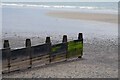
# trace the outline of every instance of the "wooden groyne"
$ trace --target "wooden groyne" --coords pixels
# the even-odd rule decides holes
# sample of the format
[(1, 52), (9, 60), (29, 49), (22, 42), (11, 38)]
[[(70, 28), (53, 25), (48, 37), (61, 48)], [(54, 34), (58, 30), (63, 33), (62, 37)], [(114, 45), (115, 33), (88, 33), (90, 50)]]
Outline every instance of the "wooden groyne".
[(9, 42), (9, 40), (4, 40), (4, 42), (2, 52), (2, 71), (3, 73), (7, 73), (13, 71), (20, 70), (24, 68), (27, 69), (27, 68), (31, 68), (38, 65), (44, 65), (57, 62), (65, 60), (65, 61), (72, 58), (81, 58), (83, 54), (83, 34), (81, 33), (78, 34), (78, 39), (71, 41), (67, 42), (67, 35), (64, 35), (63, 38), (62, 43), (57, 44), (53, 45), (52, 44), (50, 38), (51, 37), (46, 37), (46, 39), (45, 44), (35, 46), (31, 46), (31, 41), (30, 39), (26, 39), (25, 48), (18, 49), (14, 50), (11, 50)]

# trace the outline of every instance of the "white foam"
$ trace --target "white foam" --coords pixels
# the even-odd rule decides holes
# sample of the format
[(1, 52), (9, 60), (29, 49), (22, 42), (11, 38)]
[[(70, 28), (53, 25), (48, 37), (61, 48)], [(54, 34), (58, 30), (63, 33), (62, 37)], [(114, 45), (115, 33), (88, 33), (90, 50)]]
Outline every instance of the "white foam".
[(21, 4), (6, 4), (2, 3), (2, 6), (21, 6), (21, 7), (25, 5)]
[(19, 4), (14, 4), (2, 3), (2, 6), (10, 6), (23, 7), (31, 7), (44, 8), (48, 8), (61, 9), (72, 9), (79, 10), (77, 9), (86, 10), (94, 10), (100, 12), (107, 13), (105, 12), (110, 13), (115, 14), (113, 13), (117, 14), (118, 12), (118, 10), (114, 9), (108, 9), (103, 7), (99, 7), (85, 6), (71, 6), (57, 5), (43, 5), (29, 4), (21, 4), (23, 3)]
[(14, 6), (27, 7), (36, 7), (49, 8), (73, 8), (86, 9), (99, 9), (99, 7), (95, 7), (85, 6), (71, 6), (57, 5), (49, 5), (51, 6), (47, 5), (39, 5), (25, 4), (12, 4), (2, 3), (2, 6)]

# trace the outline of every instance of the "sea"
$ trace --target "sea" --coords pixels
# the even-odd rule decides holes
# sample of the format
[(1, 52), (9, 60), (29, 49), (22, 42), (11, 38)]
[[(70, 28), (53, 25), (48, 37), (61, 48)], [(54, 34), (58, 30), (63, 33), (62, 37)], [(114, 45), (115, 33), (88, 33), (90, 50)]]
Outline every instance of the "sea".
[(93, 11), (91, 12), (103, 13), (107, 13), (111, 14), (109, 13), (116, 14), (118, 13), (118, 2), (3, 2), (2, 5), (5, 6), (10, 6), (25, 7), (31, 7), (46, 8), (57, 9), (58, 10), (63, 9), (61, 10), (65, 9), (66, 11), (66, 9), (72, 11), (70, 10), (77, 11), (82, 11), (87, 12), (85, 11), (89, 12)]
[(104, 22), (94, 21), (85, 20), (67, 19), (54, 17), (48, 16), (47, 17), (46, 13), (60, 11), (69, 11), (86, 12), (110, 14), (118, 14), (118, 3), (116, 2), (3, 2), (2, 5), (2, 27), (3, 37), (8, 38), (8, 37), (12, 37), (16, 34), (18, 36), (24, 36), (28, 38), (32, 36), (33, 37), (37, 36), (39, 37), (43, 36), (44, 39), (47, 36), (57, 36), (66, 34), (67, 35), (70, 37), (75, 36), (79, 33), (83, 33), (85, 38), (97, 37), (102, 36), (103, 39), (103, 35), (111, 38), (119, 36), (118, 35), (118, 25), (116, 24)]

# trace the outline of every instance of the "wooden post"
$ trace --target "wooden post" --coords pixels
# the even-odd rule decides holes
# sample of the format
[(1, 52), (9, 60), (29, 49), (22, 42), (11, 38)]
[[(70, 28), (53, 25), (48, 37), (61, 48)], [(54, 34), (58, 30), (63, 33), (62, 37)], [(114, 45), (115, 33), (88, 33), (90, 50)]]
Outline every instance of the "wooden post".
[[(84, 34), (80, 33), (78, 35), (78, 40), (82, 40), (82, 46), (83, 44), (83, 35)], [(81, 52), (81, 56), (77, 57), (79, 58), (82, 58), (83, 52)]]
[(61, 42), (67, 42), (67, 35), (63, 35), (63, 41)]
[(32, 54), (31, 50), (32, 52), (31, 47), (31, 40), (30, 39), (26, 39), (26, 43), (27, 53), (29, 53), (30, 65), (29, 69), (30, 68), (32, 67)]
[(26, 47), (31, 47), (31, 40), (30, 39), (26, 39)]
[(84, 34), (80, 33), (78, 35), (78, 40), (83, 39), (83, 35)]
[(4, 40), (4, 48), (9, 48), (9, 41), (8, 40)]
[(67, 35), (63, 35), (63, 39), (62, 42), (65, 43), (66, 53), (66, 60), (67, 62), (67, 58), (68, 50), (68, 46), (67, 39)]
[(4, 40), (4, 46), (3, 46), (6, 50), (7, 55), (8, 67), (8, 72), (10, 72), (10, 66), (11, 68), (10, 61), (10, 50), (9, 41), (8, 40)]
[(46, 37), (46, 43), (50, 43), (51, 45), (51, 42), (50, 37)]
[(46, 44), (48, 44), (49, 57), (49, 63), (51, 63), (51, 59), (52, 49), (50, 37), (46, 37)]

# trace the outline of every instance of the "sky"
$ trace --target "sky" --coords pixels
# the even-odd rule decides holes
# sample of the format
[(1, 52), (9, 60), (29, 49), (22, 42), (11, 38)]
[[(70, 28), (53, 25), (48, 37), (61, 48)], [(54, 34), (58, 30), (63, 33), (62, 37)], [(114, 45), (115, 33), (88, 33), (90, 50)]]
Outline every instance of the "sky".
[(0, 0), (3, 2), (17, 2), (15, 1), (20, 2), (119, 2), (120, 0)]

